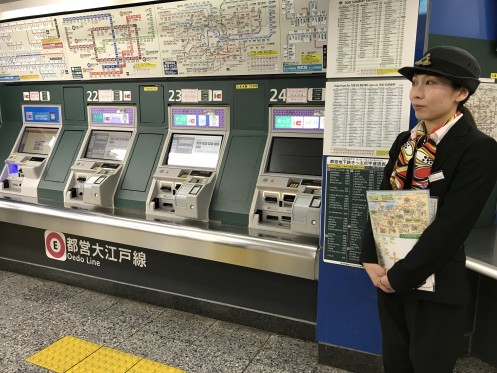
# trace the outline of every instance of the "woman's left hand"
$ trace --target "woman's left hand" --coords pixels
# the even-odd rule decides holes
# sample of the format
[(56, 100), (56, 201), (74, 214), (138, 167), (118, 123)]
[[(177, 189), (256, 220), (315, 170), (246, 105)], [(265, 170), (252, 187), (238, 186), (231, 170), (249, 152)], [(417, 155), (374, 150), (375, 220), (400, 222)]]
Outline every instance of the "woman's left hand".
[(388, 293), (392, 293), (396, 291), (391, 287), (387, 274), (386, 274), (380, 278), (380, 282), (382, 286), (383, 284), (383, 288), (382, 290)]

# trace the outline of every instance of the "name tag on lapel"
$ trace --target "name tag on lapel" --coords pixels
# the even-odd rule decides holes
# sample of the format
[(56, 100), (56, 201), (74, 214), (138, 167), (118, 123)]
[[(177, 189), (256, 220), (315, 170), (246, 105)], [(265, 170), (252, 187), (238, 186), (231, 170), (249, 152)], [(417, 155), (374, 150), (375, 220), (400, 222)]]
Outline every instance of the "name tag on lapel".
[(430, 183), (432, 183), (436, 181), (442, 180), (446, 177), (444, 177), (443, 171), (439, 171), (432, 174), (428, 177)]

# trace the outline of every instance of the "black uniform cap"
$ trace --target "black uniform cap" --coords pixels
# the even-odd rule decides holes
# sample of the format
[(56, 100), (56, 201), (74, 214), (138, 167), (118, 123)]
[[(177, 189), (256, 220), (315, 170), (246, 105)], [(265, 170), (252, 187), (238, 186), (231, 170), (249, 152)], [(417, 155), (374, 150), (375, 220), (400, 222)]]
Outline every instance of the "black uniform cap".
[(479, 80), (481, 69), (475, 57), (463, 49), (450, 46), (439, 46), (428, 50), (420, 60), (415, 62), (414, 67), (403, 67), (397, 71), (411, 81), (414, 74), (423, 74), (441, 76), (446, 78), (468, 89), (469, 93), (473, 94), (476, 90), (480, 82)]

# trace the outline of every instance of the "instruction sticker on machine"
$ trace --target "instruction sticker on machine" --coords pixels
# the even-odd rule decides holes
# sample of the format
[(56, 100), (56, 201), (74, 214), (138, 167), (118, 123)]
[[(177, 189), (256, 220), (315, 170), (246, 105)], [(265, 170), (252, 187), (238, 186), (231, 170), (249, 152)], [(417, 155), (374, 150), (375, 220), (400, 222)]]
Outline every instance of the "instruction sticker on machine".
[(174, 107), (171, 109), (172, 123), (172, 128), (178, 128), (195, 127), (203, 129), (224, 129), (226, 124), (226, 108), (190, 107)]
[(89, 108), (90, 125), (95, 126), (107, 126), (134, 127), (135, 123), (135, 108), (130, 106), (94, 106)]
[(60, 105), (22, 105), (23, 119), (24, 123), (35, 124), (61, 124), (61, 109)]

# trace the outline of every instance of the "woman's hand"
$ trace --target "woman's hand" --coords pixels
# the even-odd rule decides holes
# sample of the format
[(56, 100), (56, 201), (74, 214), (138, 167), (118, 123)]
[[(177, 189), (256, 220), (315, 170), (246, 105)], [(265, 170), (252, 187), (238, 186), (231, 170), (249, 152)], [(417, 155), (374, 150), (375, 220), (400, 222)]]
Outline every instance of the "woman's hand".
[(374, 285), (383, 291), (387, 293), (391, 293), (396, 292), (391, 286), (388, 280), (387, 271), (382, 267), (378, 264), (374, 263), (363, 263), (363, 265), (370, 278)]

